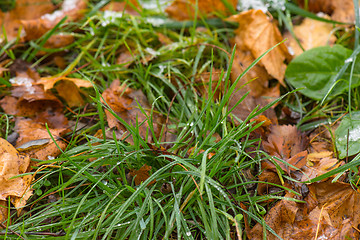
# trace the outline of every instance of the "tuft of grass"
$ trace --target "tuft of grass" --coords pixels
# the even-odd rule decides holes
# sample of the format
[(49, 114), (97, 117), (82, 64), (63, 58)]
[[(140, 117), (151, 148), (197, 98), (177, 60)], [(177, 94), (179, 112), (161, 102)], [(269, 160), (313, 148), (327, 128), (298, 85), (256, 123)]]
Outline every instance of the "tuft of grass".
[[(195, 21), (182, 23), (165, 20), (162, 12), (146, 9), (137, 16), (123, 15), (110, 21), (104, 18), (104, 14), (98, 11), (107, 1), (90, 1), (87, 18), (77, 23), (65, 23), (65, 19), (40, 39), (26, 43), (24, 47), (12, 49), (14, 42), (7, 42), (0, 51), (0, 55), (7, 54), (11, 60), (9, 66), (17, 57), (32, 62), (41, 75), (66, 75), (70, 77), (86, 79), (93, 83), (93, 89), (84, 90), (87, 95), (87, 105), (65, 111), (67, 118), (83, 126), (66, 137), (69, 147), (56, 159), (43, 161), (28, 174), (36, 174), (36, 180), (33, 184), (34, 193), (20, 217), (12, 207), (10, 214), (12, 221), (8, 228), (18, 233), (26, 239), (38, 239), (40, 233), (50, 233), (45, 239), (101, 239), (232, 239), (238, 234), (245, 239), (245, 225), (264, 224), (262, 217), (267, 212), (269, 200), (282, 199), (280, 195), (258, 195), (256, 189), (256, 176), (261, 173), (261, 162), (273, 158), (259, 150), (260, 140), (251, 138), (250, 134), (262, 124), (253, 124), (251, 120), (275, 104), (283, 100), (285, 105), (302, 116), (297, 125), (305, 130), (310, 130), (325, 122), (331, 122), (347, 108), (339, 108), (339, 102), (346, 102), (350, 109), (356, 109), (360, 97), (359, 90), (353, 89), (350, 96), (327, 101), (320, 105), (287, 89), (284, 96), (262, 109), (257, 108), (237, 125), (227, 120), (235, 118), (228, 107), (228, 103), (239, 79), (232, 83), (229, 78), (235, 50), (230, 47), (229, 39), (234, 36), (232, 25), (224, 25), (222, 21)], [(101, 94), (116, 78), (129, 87), (143, 90), (152, 106), (151, 113), (147, 117), (150, 122), (155, 111), (169, 119), (168, 124), (161, 132), (165, 134), (166, 128), (177, 133), (174, 140), (166, 142), (153, 136), (154, 142), (149, 144), (142, 139), (138, 131), (141, 121), (132, 126), (116, 115), (102, 99)], [(111, 132), (113, 139), (106, 138), (107, 124), (105, 120), (104, 110), (111, 112), (126, 128), (132, 135), (134, 145), (116, 139), (115, 132)], [(47, 49), (43, 47), (47, 39), (60, 32), (73, 35), (77, 41), (61, 49)], [(150, 177), (138, 186), (128, 172), (141, 168), (144, 164), (151, 166)], [(210, 81), (206, 87), (207, 96), (199, 94), (196, 78), (207, 71), (210, 75)], [(290, 12), (299, 13), (299, 9), (287, 2), (287, 13), (277, 12), (286, 27), (291, 28)], [(2, 115), (0, 119), (0, 136), (7, 138), (12, 127), (9, 121), (10, 116)], [(64, 69), (58, 69), (50, 58), (55, 54), (60, 54), (70, 64)], [(128, 51), (132, 57), (127, 63), (117, 63), (117, 57), (123, 51)], [(214, 68), (222, 71), (217, 86), (213, 87)], [(160, 27), (151, 24), (150, 18), (162, 19), (166, 21)], [(10, 239), (19, 239), (7, 229), (0, 232)], [(161, 42), (161, 34), (168, 38), (168, 45)], [(1, 84), (11, 77), (5, 74), (0, 80)], [(99, 138), (94, 136), (99, 129), (104, 134)], [(260, 60), (261, 55), (243, 74)], [(155, 136), (151, 123), (148, 130)], [(344, 166), (333, 171), (343, 172)], [(301, 12), (304, 16), (316, 17), (307, 13)], [(45, 56), (38, 56), (39, 51), (45, 52)], [(282, 190), (293, 191), (277, 185)], [(221, 90), (220, 84), (227, 87)], [(237, 105), (247, 96), (245, 94)], [(274, 231), (265, 226), (271, 232), (276, 235)], [(315, 118), (322, 122), (313, 122)], [(220, 90), (220, 97), (215, 97)], [(215, 136), (221, 137), (218, 142)]]

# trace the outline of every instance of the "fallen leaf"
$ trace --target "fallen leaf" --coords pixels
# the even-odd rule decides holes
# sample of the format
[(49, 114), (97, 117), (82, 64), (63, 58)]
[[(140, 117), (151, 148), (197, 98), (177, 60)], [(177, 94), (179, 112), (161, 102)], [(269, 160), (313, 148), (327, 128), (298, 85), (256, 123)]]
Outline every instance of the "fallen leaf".
[[(308, 154), (307, 159), (307, 164), (302, 169), (303, 174), (301, 181), (308, 181), (314, 178), (339, 167), (345, 164), (345, 162), (344, 161), (340, 161), (336, 158), (333, 157), (334, 153), (330, 151), (324, 151), (322, 152), (315, 152)], [(325, 181), (329, 178), (326, 178), (321, 181)]]
[[(221, 70), (213, 69), (212, 73), (208, 72), (204, 72), (200, 74), (199, 75), (195, 80), (196, 87), (199, 92), (199, 93), (204, 99), (208, 99), (209, 87), (210, 81), (210, 79), (212, 83), (211, 88), (211, 92), (212, 94), (215, 90), (214, 97), (213, 95), (214, 100), (219, 100), (219, 99), (223, 92), (224, 86), (223, 82), (221, 82), (220, 78), (221, 74)], [(220, 85), (217, 87), (218, 83)], [(211, 75), (211, 80), (210, 78)]]
[[(8, 12), (4, 13), (0, 11), (0, 26), (3, 26), (6, 33), (7, 38), (9, 41), (17, 37), (18, 32), (21, 27), (20, 20), (28, 20), (39, 19), (43, 15), (54, 11), (55, 7), (50, 0), (16, 0), (16, 4), (14, 9)], [(20, 36), (26, 34), (21, 31)], [(0, 37), (3, 38), (2, 31)]]
[[(270, 87), (269, 84), (270, 76), (265, 69), (265, 68), (257, 64), (249, 70), (240, 80), (238, 80), (236, 92), (233, 93), (229, 103), (229, 107), (233, 108), (244, 95), (249, 91), (249, 95), (231, 112), (237, 117), (242, 120), (246, 119), (249, 114), (258, 106), (261, 108), (265, 106), (276, 99), (280, 96), (280, 84)], [(255, 60), (250, 51), (237, 48), (231, 71), (231, 81), (233, 82), (237, 81), (237, 79), (251, 64)], [(273, 109), (275, 106), (267, 110), (264, 114), (267, 118), (276, 123), (277, 119), (276, 115)]]
[(347, 23), (351, 24), (354, 23), (355, 19), (354, 7), (353, 0), (344, 0), (340, 1), (336, 0), (298, 0), (298, 4), (303, 7), (306, 5), (303, 3), (307, 2), (307, 6), (309, 11), (317, 13), (320, 12), (327, 13), (325, 14), (331, 15), (331, 19), (335, 21)]
[[(333, 32), (333, 24), (323, 22), (309, 18), (305, 18), (301, 24), (296, 27), (295, 25), (293, 30), (300, 43), (304, 49), (304, 50), (308, 50), (315, 47), (328, 45), (332, 46), (335, 42), (336, 38)], [(304, 51), (300, 47), (296, 41), (288, 31), (283, 37), (290, 39), (284, 43), (292, 50), (292, 51), (294, 56), (300, 55)], [(324, 18), (329, 18), (325, 16)]]
[[(0, 200), (0, 221), (6, 225), (6, 222), (8, 218), (8, 210), (6, 206), (8, 205), (7, 201)], [(0, 230), (1, 229), (4, 227), (0, 226)]]
[[(332, 178), (325, 182), (309, 184), (309, 193), (305, 199), (306, 203), (298, 203), (288, 200), (282, 200), (276, 203), (274, 207), (270, 209), (265, 217), (265, 223), (270, 227), (283, 239), (292, 239), (296, 240), (309, 239), (359, 239), (359, 233), (354, 227), (360, 225), (360, 208), (358, 203), (360, 200), (360, 194), (353, 190), (350, 184), (338, 182), (332, 183)], [(251, 239), (263, 239), (263, 233), (262, 224), (257, 223), (251, 231)], [(277, 239), (273, 234), (267, 231), (267, 239)], [(287, 193), (285, 197), (294, 198), (293, 193)]]
[[(273, 19), (268, 16), (260, 10), (249, 10), (232, 16), (227, 20), (239, 23), (239, 27), (235, 31), (236, 34), (235, 39), (236, 44), (241, 50), (250, 51), (254, 58), (258, 58), (269, 49), (283, 40), (283, 38)], [(284, 78), (286, 66), (284, 62), (286, 60), (292, 59), (285, 45), (281, 44), (274, 49), (261, 59), (260, 63), (262, 64), (268, 73), (270, 75), (284, 85)]]
[(80, 88), (81, 87), (88, 88), (93, 86), (91, 82), (86, 80), (75, 78), (70, 78), (62, 76), (54, 76), (49, 77), (43, 77), (35, 83), (37, 84), (41, 84), (44, 86), (44, 90), (46, 91), (54, 87), (55, 84), (59, 81), (68, 81), (73, 82), (76, 86)]
[(60, 82), (56, 85), (56, 89), (60, 97), (62, 97), (67, 103), (70, 107), (79, 107), (84, 105), (84, 101), (82, 96), (81, 95), (77, 86), (73, 82), (69, 81), (58, 81)]
[[(150, 171), (152, 167), (145, 164), (141, 167), (141, 168), (137, 170), (131, 169), (129, 173), (130, 173), (130, 176), (134, 178), (135, 185), (139, 185), (150, 177)], [(157, 181), (155, 179), (148, 184), (148, 186), (153, 184)]]
[[(44, 124), (39, 123), (32, 120), (31, 119), (21, 118), (17, 117), (15, 124), (15, 130), (19, 135), (19, 136), (16, 143), (16, 147), (18, 147), (30, 141), (42, 139), (51, 139), (49, 133)], [(53, 129), (49, 128), (49, 130), (54, 139), (56, 140), (61, 137), (61, 136), (67, 132), (67, 128)]]
[[(28, 156), (34, 158), (41, 160), (48, 160), (57, 156), (66, 148), (67, 144), (61, 140), (61, 136), (68, 132), (68, 128), (63, 128), (55, 129), (49, 128), (50, 133), (55, 140), (57, 145), (53, 142), (45, 125), (32, 120), (31, 119), (17, 118), (15, 124), (15, 130), (19, 135), (16, 143), (16, 147), (20, 148), (26, 144), (28, 145), (35, 141), (43, 140), (48, 139), (48, 143), (37, 146), (33, 148), (29, 148), (21, 149), (22, 152)], [(60, 149), (57, 147), (59, 145)]]
[[(271, 132), (268, 137), (266, 141), (262, 141), (262, 145), (263, 149), (271, 155), (279, 158), (285, 161), (295, 167), (301, 169), (306, 164), (307, 154), (306, 148), (308, 143), (307, 138), (298, 131), (295, 126), (287, 125), (275, 125), (270, 128)], [(278, 160), (274, 159), (275, 162), (286, 172), (290, 175), (290, 171), (294, 171), (295, 169), (289, 165), (285, 164)], [(275, 165), (272, 169), (276, 170)]]
[(141, 11), (141, 7), (138, 3), (137, 0), (130, 0), (128, 1), (121, 1), (123, 2), (112, 1), (110, 2), (102, 8), (101, 7), (101, 11), (109, 11), (122, 12), (125, 10), (126, 13), (133, 15), (139, 15), (138, 11)]
[[(149, 122), (147, 116), (151, 116), (151, 107), (141, 90), (136, 90), (129, 88), (125, 85), (120, 86), (120, 80), (114, 80), (108, 89), (103, 92), (102, 96), (105, 101), (115, 113), (123, 119), (127, 123), (133, 126), (139, 123), (139, 133), (142, 138), (149, 142), (153, 141), (152, 140), (152, 134), (149, 130)], [(106, 111), (107, 121), (110, 128), (115, 128), (119, 130), (123, 133), (127, 133), (127, 129), (118, 121), (116, 117), (107, 110)], [(157, 138), (159, 136), (163, 120), (160, 115), (153, 111), (152, 122), (154, 128), (154, 132)], [(138, 103), (145, 111), (146, 115), (139, 108)], [(132, 137), (127, 140), (131, 141)]]
[(305, 149), (307, 145), (307, 140), (295, 126), (289, 125), (274, 125), (270, 127), (271, 132), (266, 141), (262, 141), (262, 148), (270, 154), (278, 157), (282, 159), (289, 159)]
[(211, 0), (174, 0), (171, 5), (166, 8), (165, 11), (170, 17), (180, 21), (183, 20), (193, 19), (195, 17), (196, 7), (196, 2), (198, 5), (198, 18), (202, 17), (206, 18), (209, 17), (213, 17), (219, 14), (222, 15), (230, 15), (231, 11), (228, 9), (227, 5), (235, 9), (238, 2), (237, 0), (226, 0), (228, 4), (224, 4), (225, 1)]
[[(31, 20), (21, 20), (21, 24), (22, 24), (26, 33), (25, 40), (28, 41), (39, 38), (48, 31), (53, 28), (65, 17), (67, 17), (67, 22), (75, 21), (83, 17), (84, 10), (87, 8), (87, 1), (83, 0), (64, 0), (61, 6), (61, 9), (55, 11), (51, 13), (40, 15), (41, 17)], [(54, 44), (56, 41), (55, 37), (47, 44), (49, 45)], [(64, 44), (64, 39), (62, 39), (62, 44)]]
[[(30, 182), (25, 179), (27, 177), (20, 177), (9, 179), (13, 177), (26, 172), (30, 162), (29, 156), (20, 155), (16, 149), (8, 142), (4, 139), (0, 138), (0, 200), (6, 201), (9, 196), (12, 200), (17, 199), (16, 202), (17, 203), (16, 207), (19, 208), (23, 207), (28, 199), (32, 194), (32, 190), (30, 190)], [(5, 214), (0, 214), (0, 219), (3, 215)], [(0, 212), (3, 213), (3, 209)]]

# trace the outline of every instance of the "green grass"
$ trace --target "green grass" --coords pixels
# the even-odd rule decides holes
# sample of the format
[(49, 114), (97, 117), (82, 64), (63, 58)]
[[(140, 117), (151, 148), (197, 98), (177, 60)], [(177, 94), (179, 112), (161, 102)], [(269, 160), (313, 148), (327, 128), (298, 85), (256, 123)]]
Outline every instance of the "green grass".
[[(34, 64), (41, 75), (66, 75), (91, 81), (95, 88), (86, 90), (88, 106), (73, 108), (71, 112), (65, 109), (65, 114), (69, 119), (86, 124), (85, 128), (70, 134), (67, 138), (69, 142), (67, 149), (56, 159), (43, 161), (41, 166), (34, 169), (36, 180), (33, 184), (36, 194), (29, 200), (22, 216), (17, 216), (15, 210), (11, 208), (11, 223), (7, 229), (0, 232), (8, 239), (19, 239), (12, 231), (19, 233), (25, 239), (40, 239), (39, 232), (58, 233), (65, 236), (45, 236), (40, 238), (51, 239), (231, 239), (238, 234), (245, 238), (245, 220), (252, 226), (258, 222), (263, 223), (262, 217), (271, 206), (266, 202), (271, 199), (283, 199), (277, 194), (259, 196), (256, 191), (257, 175), (261, 173), (261, 161), (272, 158), (260, 150), (260, 139), (250, 139), (250, 133), (260, 126), (249, 121), (279, 101), (302, 116), (297, 126), (306, 130), (317, 128), (314, 120), (319, 119), (324, 122), (334, 121), (334, 117), (345, 112), (347, 107), (356, 111), (360, 96), (359, 90), (354, 89), (349, 93), (321, 105), (283, 87), (284, 96), (263, 109), (256, 109), (237, 126), (234, 122), (235, 118), (228, 107), (228, 101), (237, 84), (229, 81), (232, 60), (225, 51), (235, 54), (228, 40), (234, 36), (233, 26), (219, 27), (216, 22), (206, 21), (183, 23), (168, 21), (162, 13), (146, 10), (138, 18), (125, 14), (104, 27), (103, 13), (91, 10), (86, 19), (76, 23), (60, 23), (40, 39), (28, 43), (22, 48), (11, 49), (13, 43), (5, 43), (1, 52), (13, 60), (20, 58)], [(164, 142), (156, 138), (150, 146), (141, 137), (138, 130), (140, 123), (134, 126), (124, 123), (134, 139), (134, 145), (114, 139), (108, 139), (93, 137), (98, 130), (107, 131), (104, 110), (113, 111), (101, 100), (101, 94), (116, 78), (130, 87), (143, 90), (152, 106), (152, 113), (156, 111), (170, 119), (169, 129), (176, 132), (176, 141)], [(214, 99), (215, 90), (210, 84), (206, 86), (209, 98), (199, 95), (195, 82), (196, 76), (204, 72), (211, 72), (213, 68), (220, 69), (226, 88), (219, 99)], [(75, 43), (61, 49), (46, 49), (42, 46), (51, 35), (60, 32), (72, 34), (76, 39)], [(129, 170), (139, 168), (145, 164), (152, 167), (150, 177), (138, 186), (129, 177)], [(69, 65), (63, 70), (48, 62), (48, 57), (55, 53), (64, 52)], [(129, 49), (134, 58), (129, 67), (116, 63), (119, 48)], [(3, 114), (0, 118), (0, 136), (6, 139), (12, 130), (11, 117)], [(166, 20), (162, 26), (154, 26), (147, 21), (150, 16)], [(172, 43), (163, 46), (158, 34), (166, 35)], [(291, 27), (290, 19), (281, 14), (286, 27)], [(152, 60), (144, 64), (146, 58), (152, 51), (156, 53)], [(89, 4), (90, 9), (98, 9), (100, 5), (94, 1)], [(196, 31), (197, 24), (205, 26), (205, 31)], [(48, 53), (43, 58), (36, 55), (40, 50)], [(213, 133), (222, 137), (219, 142), (214, 141)], [(10, 76), (4, 75), (0, 82), (5, 82)], [(250, 179), (246, 172), (251, 172), (255, 177)], [(216, 153), (209, 159), (209, 152)], [(166, 150), (159, 146), (169, 146)]]

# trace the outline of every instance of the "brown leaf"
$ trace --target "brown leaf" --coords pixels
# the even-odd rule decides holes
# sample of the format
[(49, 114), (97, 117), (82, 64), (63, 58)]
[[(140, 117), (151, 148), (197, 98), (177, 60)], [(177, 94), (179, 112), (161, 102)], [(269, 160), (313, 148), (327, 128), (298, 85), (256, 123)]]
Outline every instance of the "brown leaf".
[[(8, 12), (4, 13), (0, 11), (0, 26), (4, 26), (8, 40), (12, 40), (16, 37), (21, 26), (20, 21), (23, 20), (28, 20), (39, 19), (43, 15), (47, 13), (51, 13), (55, 8), (55, 7), (50, 0), (16, 0), (16, 4), (14, 9)], [(2, 31), (1, 33), (1, 39), (2, 37)]]
[[(105, 101), (117, 115), (121, 117), (124, 121), (133, 126), (138, 122), (139, 126), (139, 133), (142, 138), (149, 142), (153, 141), (152, 140), (152, 134), (149, 130), (149, 123), (146, 115), (149, 116), (151, 115), (151, 107), (141, 90), (136, 90), (129, 88), (124, 85), (120, 86), (120, 80), (114, 80), (109, 88), (103, 92), (102, 96)], [(116, 117), (106, 110), (107, 121), (110, 128), (114, 127), (124, 133), (128, 130), (116, 119)], [(159, 136), (163, 120), (159, 114), (154, 111), (152, 120), (155, 134), (157, 138)], [(138, 107), (138, 102), (146, 112), (145, 116)], [(128, 140), (132, 141), (130, 137)]]
[[(215, 69), (213, 69), (212, 73), (208, 72), (204, 72), (200, 74), (199, 75), (195, 80), (196, 87), (199, 92), (199, 93), (204, 99), (208, 99), (208, 95), (210, 80), (210, 74), (211, 76), (212, 85), (211, 88), (212, 92), (216, 90), (214, 94), (214, 100), (218, 100), (221, 95), (222, 95), (224, 86), (223, 82), (220, 81), (221, 70)], [(216, 88), (219, 83), (219, 85), (217, 89)]]
[[(19, 134), (19, 138), (17, 140), (16, 145), (17, 147), (27, 142), (40, 139), (51, 139), (51, 138), (45, 126), (44, 125), (34, 121), (30, 119), (21, 118), (17, 118), (16, 120), (15, 127), (15, 131)], [(50, 128), (49, 130), (54, 139), (56, 140), (65, 133), (67, 132), (67, 128), (53, 129)]]
[(60, 96), (65, 100), (70, 107), (77, 107), (82, 106), (84, 105), (84, 101), (81, 95), (77, 86), (71, 81), (58, 81), (60, 82), (56, 85), (56, 89), (59, 95)]
[(268, 137), (267, 141), (262, 141), (262, 148), (270, 154), (278, 157), (282, 159), (289, 159), (305, 149), (307, 144), (306, 140), (302, 134), (297, 130), (295, 126), (287, 125), (275, 125), (271, 127), (271, 133)]
[[(264, 107), (268, 104), (276, 99), (280, 96), (280, 85), (278, 84), (269, 88), (269, 81), (271, 78), (265, 69), (265, 68), (257, 64), (246, 73), (238, 82), (236, 92), (232, 94), (232, 97), (229, 102), (229, 107), (231, 108), (236, 105), (241, 98), (249, 91), (249, 95), (231, 112), (237, 117), (243, 120), (259, 105), (260, 108)], [(241, 48), (237, 48), (231, 71), (231, 81), (235, 82), (237, 79), (245, 70), (255, 60), (250, 51), (245, 50), (241, 50)], [(277, 119), (274, 110), (270, 107), (264, 114), (267, 118), (276, 123)]]
[(57, 82), (62, 80), (65, 81), (69, 81), (73, 82), (79, 89), (81, 87), (88, 88), (93, 86), (91, 82), (86, 80), (75, 78), (70, 78), (63, 76), (54, 77), (56, 76), (52, 77), (42, 77), (39, 81), (35, 82), (38, 84), (42, 84), (44, 86), (44, 90), (46, 91), (54, 87), (54, 86)]
[(300, 6), (304, 7), (304, 2), (308, 2), (308, 10), (316, 13), (321, 12), (325, 13), (329, 15), (330, 15), (332, 20), (351, 24), (354, 23), (355, 19), (354, 7), (353, 0), (344, 0), (340, 1), (336, 0), (299, 0), (298, 2)]
[[(32, 191), (30, 189), (30, 183), (24, 180), (24, 177), (20, 177), (9, 179), (13, 177), (26, 172), (30, 162), (30, 158), (27, 156), (20, 155), (12, 145), (4, 139), (0, 138), (0, 200), (6, 201), (8, 196), (12, 198), (17, 197), (22, 198), (22, 202), (19, 202), (16, 206), (20, 207), (24, 206), (28, 198), (32, 195)], [(30, 192), (27, 195), (26, 192)]]
[[(141, 168), (137, 170), (131, 169), (130, 172), (130, 176), (134, 178), (135, 185), (139, 185), (150, 177), (150, 171), (152, 167), (145, 164), (141, 167)], [(153, 184), (157, 181), (155, 179), (148, 184), (148, 186)]]
[[(48, 31), (54, 27), (60, 22), (62, 18), (67, 17), (67, 22), (75, 21), (83, 17), (83, 13), (87, 6), (87, 1), (83, 0), (77, 0), (73, 1), (65, 0), (61, 6), (61, 10), (57, 10), (51, 13), (45, 14), (38, 18), (33, 20), (22, 20), (21, 23), (23, 26), (26, 33), (25, 40), (27, 41), (39, 38)], [(47, 44), (53, 44), (57, 40), (53, 39)], [(64, 40), (62, 40), (62, 44), (64, 44)]]
[[(307, 181), (339, 167), (345, 164), (345, 162), (344, 161), (340, 161), (337, 159), (333, 157), (334, 153), (330, 151), (324, 151), (322, 152), (315, 152), (308, 154), (307, 158), (307, 162), (306, 166), (302, 169), (304, 174), (301, 181)], [(329, 178), (327, 178), (321, 181), (325, 181)]]
[[(8, 202), (7, 204), (7, 201), (0, 200), (0, 220), (1, 222), (5, 222), (5, 226), (6, 225), (6, 221), (8, 218), (8, 209), (4, 206), (7, 206)], [(2, 229), (2, 226), (0, 226), (0, 229)]]
[[(198, 3), (198, 19), (201, 16), (206, 18), (209, 17), (213, 17), (219, 14), (222, 15), (229, 15), (230, 11), (222, 1), (214, 0), (174, 0), (171, 5), (166, 8), (165, 11), (170, 17), (180, 21), (183, 20), (193, 19), (195, 17), (196, 7), (196, 3)], [(238, 1), (236, 0), (227, 0), (228, 4), (235, 9)]]
[[(237, 45), (241, 50), (250, 51), (254, 58), (258, 58), (269, 49), (283, 40), (280, 32), (272, 19), (267, 16), (260, 10), (250, 10), (230, 17), (229, 20), (234, 21), (239, 23), (239, 28), (235, 31), (236, 33), (235, 41)], [(268, 73), (274, 78), (275, 78), (283, 84), (286, 65), (284, 61), (291, 58), (285, 45), (281, 44), (270, 52), (264, 57), (262, 58), (260, 62), (265, 68)]]
[[(333, 28), (333, 24), (323, 22), (315, 20), (309, 18), (305, 18), (301, 24), (297, 26), (295, 25), (293, 30), (299, 41), (304, 49), (308, 50), (315, 47), (327, 45), (332, 45), (336, 42), (336, 38), (332, 32), (334, 27)], [(284, 43), (293, 51), (293, 55), (296, 56), (300, 55), (303, 51), (295, 40), (290, 33), (287, 32), (284, 37), (290, 39)], [(323, 18), (328, 18), (327, 16)]]
[(127, 1), (121, 1), (123, 2), (112, 1), (110, 2), (102, 8), (101, 7), (101, 11), (108, 11), (123, 12), (125, 9), (126, 13), (133, 15), (139, 15), (138, 11), (141, 11), (141, 7), (138, 3), (137, 0), (131, 0)]

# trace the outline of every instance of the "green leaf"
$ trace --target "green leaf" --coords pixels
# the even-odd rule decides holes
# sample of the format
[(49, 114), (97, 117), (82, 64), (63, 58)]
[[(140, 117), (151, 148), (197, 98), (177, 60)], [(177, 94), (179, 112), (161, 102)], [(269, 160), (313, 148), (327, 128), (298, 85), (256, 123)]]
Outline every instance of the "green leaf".
[(360, 111), (352, 112), (351, 115), (347, 114), (342, 120), (339, 126), (335, 132), (335, 141), (337, 149), (339, 153), (339, 159), (345, 158), (348, 151), (348, 156), (354, 155), (360, 152)]
[[(329, 93), (328, 98), (331, 98), (343, 92), (349, 88), (348, 84), (350, 76), (350, 68), (348, 67), (354, 57), (351, 57), (353, 51), (346, 48), (340, 45), (334, 45), (333, 47), (327, 46), (319, 47), (308, 50), (294, 59), (288, 66), (286, 72), (286, 77), (289, 83), (296, 88), (305, 88), (300, 90), (301, 93), (315, 100), (320, 100)], [(356, 87), (360, 85), (360, 61), (356, 61), (352, 81), (352, 88)], [(341, 69), (345, 65), (346, 69)], [(337, 81), (339, 77), (341, 79)]]

